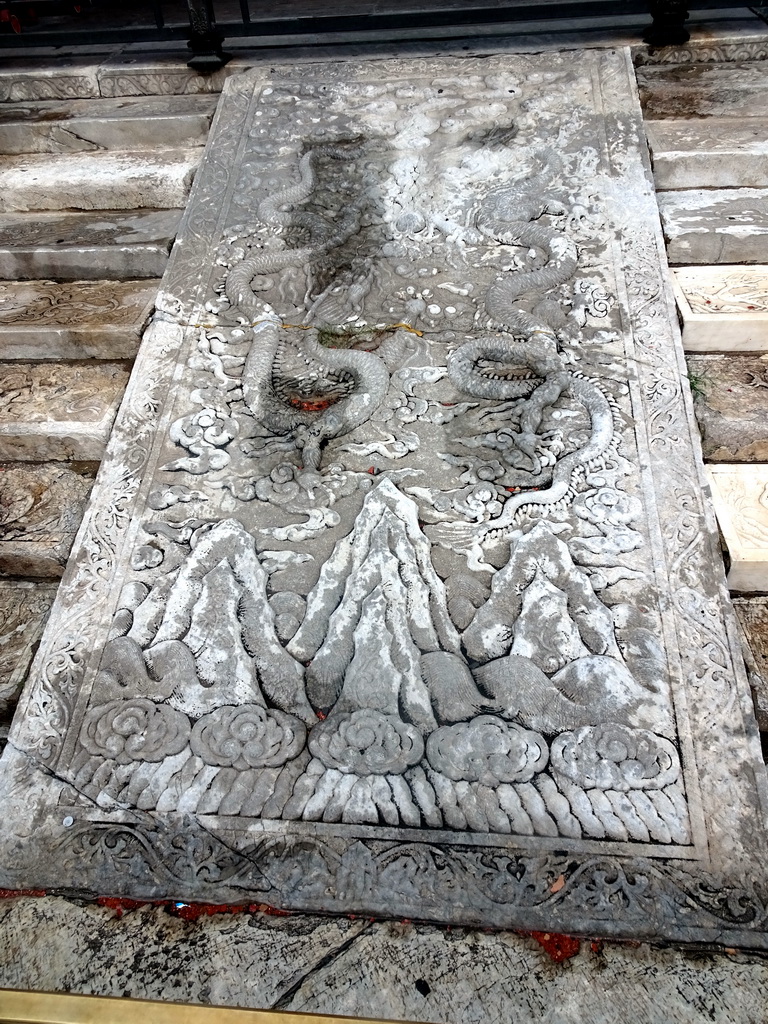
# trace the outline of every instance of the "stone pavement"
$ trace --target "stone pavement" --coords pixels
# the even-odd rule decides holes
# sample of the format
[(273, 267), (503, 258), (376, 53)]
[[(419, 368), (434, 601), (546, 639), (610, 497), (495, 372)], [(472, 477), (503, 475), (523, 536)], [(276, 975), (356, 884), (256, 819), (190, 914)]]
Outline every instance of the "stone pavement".
[[(485, 946), (495, 940), (462, 932), (453, 933), (462, 937), (455, 949), (462, 950), (462, 975), (467, 1001), (463, 1005), (464, 1017), (455, 1012), (455, 1007), (436, 999), (434, 993), (441, 986), (432, 984), (436, 976), (443, 977), (447, 962), (444, 940), (440, 945), (441, 952), (434, 958), (430, 952), (432, 937), (444, 934), (433, 928), (404, 926), (376, 925), (374, 951), (365, 953), (363, 937), (352, 939), (354, 948), (359, 950), (365, 964), (363, 970), (353, 967), (345, 951), (338, 959), (334, 953), (317, 976), (320, 986), (313, 980), (308, 990), (304, 980), (286, 1003), (284, 994), (277, 996), (280, 1005), (298, 1009), (304, 1006), (340, 1012), (375, 1012), (384, 1015), (409, 1016), (413, 1019), (503, 1019), (504, 1011), (514, 1004), (514, 996), (502, 982), (500, 1009), (496, 1009), (492, 998), (478, 998), (473, 992), (487, 992), (486, 985), (498, 989), (497, 983), (488, 981), (483, 963)], [(653, 1000), (646, 985), (634, 985), (638, 960), (643, 964), (643, 971), (652, 970), (655, 974), (664, 968), (671, 978), (689, 977), (690, 1005), (699, 1005), (696, 1000), (710, 1000), (715, 1015), (720, 1014), (720, 1019), (751, 1019), (748, 1004), (741, 1004), (736, 978), (754, 983), (761, 978), (762, 964), (758, 958), (730, 959), (723, 968), (716, 959), (704, 957), (708, 965), (706, 974), (692, 978), (685, 954), (654, 952), (643, 946), (637, 955), (629, 955), (620, 947), (607, 947), (619, 972), (631, 978), (627, 998)], [(62, 961), (48, 964), (36, 974), (31, 957), (26, 960), (25, 977), (9, 971), (7, 984), (45, 985), (44, 977), (56, 987), (66, 987), (65, 977), (73, 977), (72, 970), (79, 972), (73, 986), (85, 991), (92, 984), (79, 966), (79, 955), (74, 951), (69, 958), (63, 954)], [(528, 941), (509, 934), (504, 939), (504, 949), (515, 950), (515, 965), (519, 970), (525, 962), (525, 972), (532, 971), (537, 980), (548, 977), (546, 992), (555, 992), (556, 979), (562, 978), (571, 991), (576, 972), (563, 968), (547, 968), (545, 960)], [(398, 955), (401, 965), (412, 964), (419, 977), (414, 979), (414, 996), (407, 987), (382, 980), (376, 987), (378, 1003), (372, 1003), (366, 980), (372, 978), (371, 965), (381, 957), (384, 962)], [(605, 978), (607, 961), (584, 947), (579, 957), (579, 978), (588, 978), (593, 997), (597, 970)], [(7, 904), (9, 922), (17, 914), (37, 919), (42, 906), (30, 899)], [(68, 904), (49, 900), (46, 905), (55, 907), (64, 930), (76, 930), (77, 910)], [(275, 1001), (264, 995), (248, 996), (236, 988), (230, 989), (222, 1000), (264, 1006)], [(108, 912), (94, 909), (89, 910), (90, 929), (113, 928), (108, 922)], [(143, 981), (135, 976), (129, 986), (134, 994), (168, 994), (170, 990), (163, 982), (156, 990), (142, 989)], [(535, 1008), (542, 1019), (567, 1019), (555, 1016), (543, 1017), (544, 1009), (526, 992), (527, 1006)], [(217, 996), (187, 991), (185, 997), (217, 1000)], [(690, 1008), (677, 1004), (675, 1010), (683, 1020)], [(324, 996), (323, 979), (327, 973), (330, 988)], [(207, 927), (198, 926), (197, 936), (211, 933)], [(286, 921), (285, 930), (289, 933), (295, 925)], [(108, 986), (116, 984), (107, 971)], [(94, 971), (104, 970), (104, 965), (94, 964)], [(251, 916), (249, 922), (251, 933), (256, 923)], [(343, 993), (340, 988), (340, 978), (344, 978)], [(425, 952), (423, 960), (415, 949)], [(303, 1002), (304, 996), (309, 991), (308, 1002)], [(410, 941), (418, 938), (416, 948)], [(475, 1003), (470, 1012), (469, 1006), (474, 998)], [(315, 971), (310, 967), (310, 973), (315, 979)], [(520, 1007), (526, 1005), (521, 996)], [(729, 980), (720, 984), (720, 978)], [(653, 1018), (650, 1008), (648, 1019)], [(227, 919), (215, 918), (215, 922)], [(641, 1011), (638, 1003), (638, 1018)]]

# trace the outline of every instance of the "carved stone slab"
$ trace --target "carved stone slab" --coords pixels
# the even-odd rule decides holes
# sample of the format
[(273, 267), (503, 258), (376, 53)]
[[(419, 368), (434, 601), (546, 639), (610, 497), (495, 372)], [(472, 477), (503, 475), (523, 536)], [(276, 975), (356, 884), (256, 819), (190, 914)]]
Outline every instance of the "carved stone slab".
[(694, 410), (701, 435), (704, 458), (708, 461), (733, 463), (738, 462), (751, 463), (768, 461), (768, 357), (728, 355), (688, 355), (687, 360), (688, 374), (694, 401)]
[(0, 170), (0, 209), (3, 213), (19, 211), (100, 210), (153, 208), (166, 209), (184, 207), (201, 151), (199, 147), (177, 151), (143, 152), (113, 152), (50, 154), (31, 154), (4, 158)]
[(637, 79), (645, 116), (652, 119), (730, 117), (764, 117), (768, 103), (768, 69), (763, 59), (710, 64), (688, 63), (637, 67)]
[(763, 187), (768, 185), (768, 118), (720, 117), (715, 119), (702, 118), (646, 121), (646, 129), (653, 158), (654, 178), (659, 189), (681, 189), (715, 187)]
[(38, 642), (56, 592), (55, 585), (25, 581), (0, 580), (0, 739), (8, 723), (26, 677)]
[(665, 235), (669, 262), (673, 264), (702, 264), (765, 263), (768, 240), (768, 189), (750, 188), (737, 188), (713, 189), (693, 189), (658, 193), (658, 201)]
[(33, 465), (12, 463), (0, 465), (0, 480), (2, 484), (0, 506), (0, 574), (48, 578), (61, 576), (76, 533), (81, 521), (93, 478), (87, 467), (72, 468), (53, 464)]
[(6, 280), (38, 279), (53, 276), (60, 280), (119, 278), (156, 278), (162, 276), (181, 217), (181, 210), (98, 211), (93, 213), (36, 213), (33, 219), (25, 214), (8, 214), (0, 217), (0, 276)]
[(0, 403), (0, 459), (37, 461), (56, 460), (98, 461), (102, 456), (116, 412), (128, 379), (128, 368), (122, 363), (9, 363), (0, 366), (0, 385), (2, 392)]
[(680, 267), (673, 271), (673, 288), (683, 323), (683, 345), (687, 352), (768, 352), (768, 266), (721, 265), (721, 266)]
[(0, 105), (0, 152), (7, 154), (38, 153), (90, 152), (106, 149), (136, 150), (182, 148), (204, 144), (218, 97), (203, 95), (199, 96), (163, 96), (140, 98), (27, 102)]
[(727, 579), (731, 591), (752, 592), (768, 592), (768, 465), (719, 464), (707, 467), (717, 519), (730, 556), (730, 567)]
[(230, 79), (96, 487), (2, 763), (4, 836), (0, 885), (121, 893), (572, 932), (764, 943), (763, 777), (751, 700), (708, 509), (650, 174), (628, 52), (546, 55), (275, 68)]
[(95, 357), (121, 359), (135, 357), (142, 331), (149, 320), (158, 286), (158, 281), (103, 281), (58, 282), (45, 280), (28, 282), (0, 282), (0, 344), (4, 358), (45, 360)]

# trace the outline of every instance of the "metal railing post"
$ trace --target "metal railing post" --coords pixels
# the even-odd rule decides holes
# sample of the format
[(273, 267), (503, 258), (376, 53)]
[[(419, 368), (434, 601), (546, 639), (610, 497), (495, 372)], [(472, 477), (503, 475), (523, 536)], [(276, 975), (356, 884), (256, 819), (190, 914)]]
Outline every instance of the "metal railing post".
[(659, 47), (683, 44), (689, 40), (690, 34), (685, 27), (685, 22), (688, 17), (687, 0), (650, 0), (650, 13), (653, 19), (652, 23), (644, 33), (643, 38), (645, 42), (654, 47)]
[(210, 73), (222, 67), (232, 58), (222, 50), (223, 35), (217, 27), (211, 0), (187, 0), (190, 29), (188, 45), (193, 53), (187, 65), (200, 73)]

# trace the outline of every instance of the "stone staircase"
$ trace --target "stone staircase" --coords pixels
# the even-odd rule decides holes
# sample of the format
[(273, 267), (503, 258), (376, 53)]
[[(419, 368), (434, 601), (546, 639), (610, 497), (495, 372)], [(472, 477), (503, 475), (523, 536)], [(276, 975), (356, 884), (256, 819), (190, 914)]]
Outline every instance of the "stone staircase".
[[(53, 77), (33, 64), (0, 70), (0, 460), (0, 715), (1, 742), (61, 575), (172, 244), (224, 79), (236, 66), (203, 80), (179, 65), (144, 68), (127, 58), (94, 68), (74, 66)], [(768, 590), (768, 368), (768, 267), (768, 183), (767, 62), (648, 64), (637, 68), (662, 215), (689, 360), (689, 377), (729, 565), (729, 580), (749, 646), (747, 650), (761, 730), (768, 728), (768, 598), (755, 592)]]
[(61, 575), (157, 292), (218, 99), (216, 95), (192, 95), (19, 99), (15, 96), (49, 96), (56, 88), (32, 74), (17, 77), (0, 112), (0, 481), (0, 740), (5, 732)]
[(768, 598), (763, 592), (768, 591), (768, 117), (768, 62), (738, 61), (731, 63), (644, 66), (637, 71), (667, 248), (682, 326), (692, 394), (728, 571), (728, 582), (747, 642), (746, 653), (764, 748), (768, 753)]

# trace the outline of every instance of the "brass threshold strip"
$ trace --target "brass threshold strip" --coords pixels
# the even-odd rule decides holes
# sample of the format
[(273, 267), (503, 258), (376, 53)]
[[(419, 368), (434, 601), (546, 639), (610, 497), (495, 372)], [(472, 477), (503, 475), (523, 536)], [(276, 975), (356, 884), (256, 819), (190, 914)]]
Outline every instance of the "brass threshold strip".
[(144, 1024), (335, 1024), (396, 1024), (380, 1019), (222, 1007), (161, 1002), (137, 999), (48, 993), (0, 989), (0, 1024), (135, 1024), (140, 1021)]

